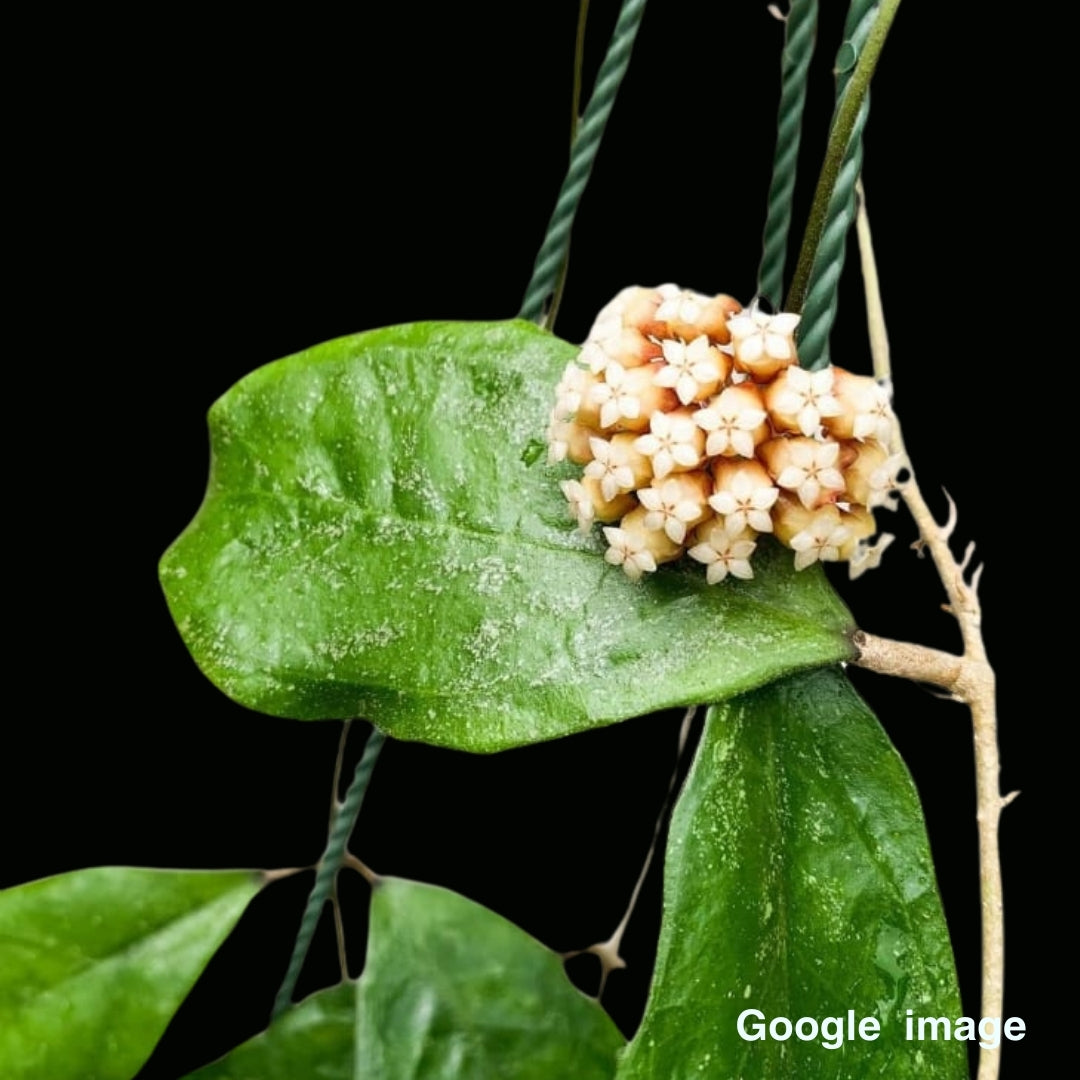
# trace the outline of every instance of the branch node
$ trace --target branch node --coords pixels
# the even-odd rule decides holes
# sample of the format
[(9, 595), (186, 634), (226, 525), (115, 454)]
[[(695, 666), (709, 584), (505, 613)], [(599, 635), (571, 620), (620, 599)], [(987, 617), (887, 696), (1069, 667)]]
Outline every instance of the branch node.
[(1015, 790), (1001, 798), (1000, 804), (1002, 809), (1006, 808), (1009, 805), (1020, 795), (1020, 790)]
[(343, 867), (348, 867), (359, 873), (367, 882), (372, 888), (380, 881), (380, 876), (369, 867), (361, 860), (350, 852), (346, 851), (342, 864)]
[(584, 951), (593, 954), (599, 959), (601, 967), (601, 973), (599, 985), (596, 997), (598, 1001), (602, 998), (609, 975), (613, 971), (627, 968), (626, 962), (619, 954), (619, 949), (622, 926), (614, 936), (607, 941), (590, 946)]

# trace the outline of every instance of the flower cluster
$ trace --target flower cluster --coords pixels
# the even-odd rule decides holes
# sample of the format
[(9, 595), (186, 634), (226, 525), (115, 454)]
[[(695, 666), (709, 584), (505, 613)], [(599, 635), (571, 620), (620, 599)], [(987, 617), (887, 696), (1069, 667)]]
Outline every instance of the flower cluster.
[(794, 335), (800, 316), (787, 313), (772, 315), (723, 295), (712, 297), (664, 285), (626, 288), (599, 314), (577, 360), (567, 367), (560, 382), (548, 434), (550, 461), (570, 461), (585, 467), (581, 479), (562, 482), (571, 513), (584, 533), (600, 522), (608, 544), (606, 559), (635, 580), (684, 554), (705, 565), (708, 583), (753, 576), (751, 561), (760, 533), (770, 533), (794, 552), (796, 570), (818, 561), (849, 561), (852, 577), (877, 564), (892, 537), (885, 533), (873, 544), (875, 507), (893, 507), (897, 460), (888, 453), (893, 419), (886, 391), (872, 379), (832, 367), (813, 372), (799, 368)]

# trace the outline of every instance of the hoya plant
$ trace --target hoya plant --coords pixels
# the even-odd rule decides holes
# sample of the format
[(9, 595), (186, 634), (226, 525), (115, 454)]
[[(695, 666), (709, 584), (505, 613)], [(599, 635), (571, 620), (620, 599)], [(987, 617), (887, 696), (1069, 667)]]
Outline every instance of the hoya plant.
[[(370, 16), (363, 27), (282, 27), (279, 56), (190, 42), (217, 105), (179, 104), (152, 152), (156, 250), (178, 252), (167, 301), (137, 305), (146, 430), (117, 414), (125, 511), (100, 523), (116, 572), (90, 607), (125, 612), (123, 633), (83, 628), (100, 685), (121, 672), (144, 696), (56, 752), (50, 726), (19, 760), (51, 786), (69, 824), (21, 861), (0, 896), (0, 1073), (16, 1077), (719, 1078), (1017, 1076), (1034, 1041), (1028, 927), (1010, 921), (1007, 995), (1003, 909), (1024, 911), (1023, 799), (998, 820), (1024, 770), (1013, 708), (1024, 654), (994, 610), (1018, 612), (1016, 523), (1001, 524), (1000, 427), (973, 408), (972, 369), (1012, 361), (1007, 301), (977, 317), (952, 283), (1005, 241), (947, 189), (1007, 181), (982, 171), (994, 152), (951, 119), (991, 77), (969, 54), (935, 112), (911, 120), (910, 80), (957, 50), (960, 19), (896, 1), (716, 5), (588, 3)], [(156, 446), (153, 491), (135, 494), (142, 445)]]

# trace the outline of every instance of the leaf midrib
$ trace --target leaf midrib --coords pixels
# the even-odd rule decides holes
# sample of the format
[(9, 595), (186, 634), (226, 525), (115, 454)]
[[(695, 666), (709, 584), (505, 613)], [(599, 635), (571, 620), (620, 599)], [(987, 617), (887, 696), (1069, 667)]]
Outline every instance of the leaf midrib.
[[(556, 545), (519, 532), (509, 533), (493, 529), (468, 528), (456, 522), (404, 518), (396, 515), (355, 508), (350, 514), (350, 523), (376, 523), (387, 518), (399, 524), (438, 536), (466, 536), (481, 542), (495, 542), (498, 547), (504, 546), (500, 541), (506, 538), (523, 547), (593, 560), (602, 559), (603, 553), (599, 547), (590, 548)], [(726, 589), (728, 602), (748, 611), (764, 609), (776, 613), (777, 618), (791, 624), (804, 625), (815, 621), (810, 615), (793, 611), (779, 602), (766, 599), (756, 595), (747, 595), (741, 582), (732, 581), (709, 586), (692, 582), (690, 586), (699, 595), (709, 589)], [(200, 525), (204, 514), (221, 506), (223, 512), (227, 514), (224, 504), (237, 500), (265, 500), (275, 502), (288, 501), (288, 497), (272, 492), (231, 492), (227, 494), (217, 494), (203, 506), (182, 539), (192, 538)], [(371, 546), (393, 548), (395, 543), (370, 537)], [(254, 548), (241, 534), (232, 538), (254, 552)], [(671, 571), (662, 566), (656, 573), (667, 576)], [(675, 569), (675, 573), (687, 578), (685, 570)], [(837, 624), (836, 631), (844, 634), (846, 629)], [(634, 587), (648, 587), (646, 583)], [(345, 516), (339, 510), (336, 516)], [(182, 545), (179, 541), (174, 551)], [(335, 539), (335, 546), (342, 541)]]

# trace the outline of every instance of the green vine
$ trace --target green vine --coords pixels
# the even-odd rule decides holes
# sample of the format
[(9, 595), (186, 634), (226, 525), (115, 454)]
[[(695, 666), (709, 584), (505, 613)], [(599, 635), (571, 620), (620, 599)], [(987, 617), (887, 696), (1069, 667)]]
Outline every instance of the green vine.
[[(842, 253), (836, 253), (846, 237), (846, 227), (831, 230), (830, 209), (838, 223), (852, 196), (836, 195), (837, 186), (853, 140), (859, 135), (866, 118), (866, 99), (871, 79), (901, 0), (882, 0), (851, 75), (843, 86), (831, 130), (825, 158), (818, 181), (794, 277), (785, 306), (790, 311), (803, 312), (812, 275), (825, 282), (823, 291), (834, 291), (842, 264)], [(815, 367), (822, 365), (828, 332), (812, 334), (803, 325), (800, 340), (800, 355), (804, 366)], [(852, 194), (858, 170), (850, 176)], [(850, 39), (844, 46), (845, 51), (852, 43)], [(820, 251), (822, 260), (818, 265)]]
[(818, 0), (794, 0), (785, 21), (785, 46), (782, 64), (782, 76), (772, 180), (769, 191), (767, 216), (763, 234), (763, 250), (758, 279), (758, 293), (776, 303), (782, 299), (784, 273), (805, 101), (807, 76), (814, 51), (818, 13)]
[[(581, 102), (586, 32), (588, 18), (589, 0), (579, 0), (579, 9), (574, 54), (569, 147), (572, 156), (577, 139), (581, 118)], [(561, 302), (566, 283), (569, 267), (569, 247), (567, 247), (559, 271), (551, 303), (543, 322), (544, 327), (549, 330), (553, 328)]]
[(631, 52), (645, 8), (646, 0), (624, 0), (610, 43), (575, 139), (568, 169), (542, 244), (535, 261), (531, 278), (519, 313), (521, 318), (538, 322), (543, 318), (545, 305), (553, 294), (568, 253), (574, 217), (588, 181), (597, 152), (620, 85), (629, 65)]
[(272, 1016), (277, 1017), (291, 1005), (293, 993), (325, 903), (330, 897), (335, 879), (346, 860), (348, 842), (358, 818), (373, 770), (385, 742), (385, 734), (373, 727), (346, 794), (334, 816), (325, 851), (318, 865), (315, 882), (308, 899), (286, 973), (273, 1005)]

